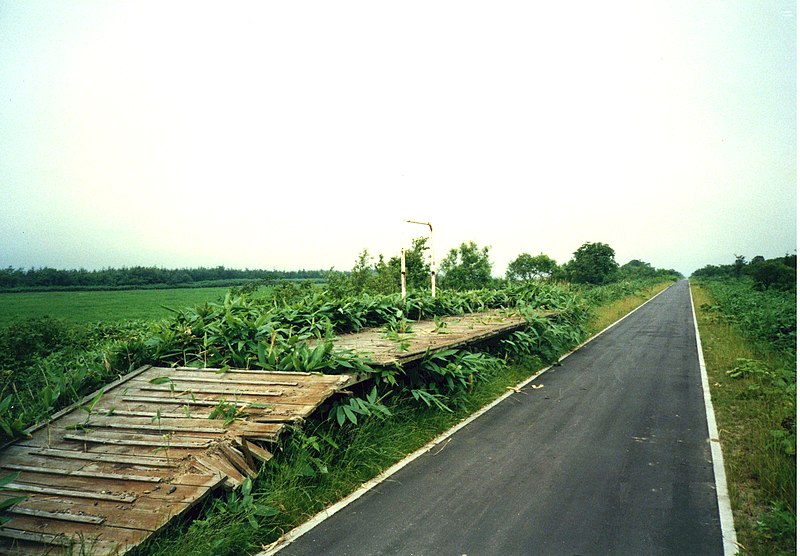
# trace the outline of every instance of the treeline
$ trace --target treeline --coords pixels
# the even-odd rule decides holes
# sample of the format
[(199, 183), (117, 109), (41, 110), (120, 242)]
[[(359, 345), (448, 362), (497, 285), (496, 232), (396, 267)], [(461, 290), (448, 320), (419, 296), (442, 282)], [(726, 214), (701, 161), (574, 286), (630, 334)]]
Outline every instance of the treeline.
[(788, 255), (771, 259), (766, 259), (762, 256), (755, 256), (748, 262), (744, 255), (735, 255), (734, 263), (726, 265), (708, 265), (695, 271), (691, 276), (701, 278), (743, 278), (748, 277), (752, 278), (755, 288), (759, 290), (775, 289), (782, 290), (789, 290), (796, 289), (797, 275), (797, 255)]
[(174, 269), (136, 266), (116, 269), (89, 270), (83, 269), (64, 270), (46, 267), (34, 269), (15, 269), (11, 267), (0, 269), (0, 291), (105, 289), (196, 287), (236, 285), (251, 281), (309, 280), (319, 281), (324, 279), (325, 271), (319, 270), (296, 270), (288, 271), (227, 268), (223, 266)]
[[(437, 286), (447, 290), (466, 290), (505, 287), (508, 283), (529, 282), (566, 282), (596, 286), (627, 280), (677, 280), (684, 277), (675, 269), (662, 269), (640, 260), (632, 260), (622, 266), (617, 263), (614, 249), (604, 243), (586, 243), (576, 250), (569, 261), (561, 265), (545, 254), (534, 256), (523, 252), (508, 265), (505, 278), (494, 278), (489, 246), (478, 246), (473, 240), (449, 251), (441, 262), (436, 275)], [(387, 260), (380, 254), (376, 260), (364, 249), (349, 273), (329, 273), (327, 277), (329, 289), (341, 293), (373, 293), (388, 294), (400, 292), (401, 261), (398, 256)], [(430, 289), (431, 270), (428, 238), (422, 237), (413, 240), (411, 247), (405, 250), (406, 285), (409, 291)]]

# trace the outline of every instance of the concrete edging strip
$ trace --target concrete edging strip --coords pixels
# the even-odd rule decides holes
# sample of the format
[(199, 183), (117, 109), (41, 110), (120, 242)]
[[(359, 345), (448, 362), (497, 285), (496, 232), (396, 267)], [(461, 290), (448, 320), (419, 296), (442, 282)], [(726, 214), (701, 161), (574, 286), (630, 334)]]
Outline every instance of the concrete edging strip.
[(724, 556), (735, 556), (739, 551), (727, 485), (727, 481), (722, 451), (711, 396), (708, 378), (691, 288), (689, 284), (690, 301), (695, 331), (697, 349), (700, 368), (708, 428), (709, 442), (712, 458), (721, 528)]
[[(373, 488), (418, 458), (423, 455), (484, 414), (554, 367), (550, 365), (536, 372), (513, 387), (506, 393), (497, 398), (414, 452), (410, 454), (372, 479), (364, 483), (349, 495), (316, 514), (312, 518), (288, 532), (263, 551), (254, 556), (272, 556), (292, 543), (296, 539), (318, 525), (368, 492)], [(634, 313), (642, 307), (666, 291), (670, 286), (635, 308), (558, 359), (559, 363)]]

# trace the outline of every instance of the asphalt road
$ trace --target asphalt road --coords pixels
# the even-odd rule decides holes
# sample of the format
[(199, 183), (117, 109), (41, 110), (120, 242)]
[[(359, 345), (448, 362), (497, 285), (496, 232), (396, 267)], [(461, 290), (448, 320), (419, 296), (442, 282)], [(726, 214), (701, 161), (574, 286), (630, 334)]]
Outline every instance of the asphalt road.
[(543, 388), (526, 387), (456, 433), (450, 440), (426, 454), (280, 551), (280, 555), (560, 555), (722, 555), (722, 541), (694, 330), (687, 281), (677, 284), (536, 380)]

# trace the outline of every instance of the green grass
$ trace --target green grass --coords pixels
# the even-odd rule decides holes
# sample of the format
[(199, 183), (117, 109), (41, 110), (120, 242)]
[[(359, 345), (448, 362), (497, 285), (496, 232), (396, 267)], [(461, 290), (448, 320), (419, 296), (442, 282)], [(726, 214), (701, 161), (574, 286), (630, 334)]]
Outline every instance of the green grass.
[(692, 289), (712, 397), (723, 453), (737, 536), (743, 554), (749, 556), (786, 555), (796, 553), (796, 457), (787, 453), (788, 445), (782, 442), (781, 434), (788, 434), (795, 413), (796, 382), (793, 393), (787, 396), (786, 388), (792, 389), (791, 380), (787, 386), (776, 387), (774, 377), (787, 368), (785, 357), (770, 349), (769, 345), (748, 340), (731, 319), (722, 318), (718, 312), (708, 308), (716, 305), (708, 291), (693, 282)]
[(130, 320), (157, 320), (168, 316), (171, 312), (163, 307), (179, 308), (200, 304), (206, 301), (215, 301), (224, 296), (228, 288), (223, 287), (197, 288), (149, 290), (48, 292), (0, 293), (0, 327), (31, 317), (50, 316), (81, 324), (97, 322), (114, 322)]

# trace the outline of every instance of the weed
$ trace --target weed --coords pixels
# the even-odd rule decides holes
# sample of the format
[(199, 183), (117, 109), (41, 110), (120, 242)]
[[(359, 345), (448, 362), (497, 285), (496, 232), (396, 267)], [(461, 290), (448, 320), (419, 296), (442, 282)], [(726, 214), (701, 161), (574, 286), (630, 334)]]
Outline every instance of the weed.
[[(738, 541), (749, 555), (795, 554), (796, 470), (796, 389), (795, 354), (786, 351), (786, 335), (768, 333), (766, 307), (759, 303), (767, 295), (786, 300), (780, 291), (758, 292), (746, 282), (703, 280), (703, 288), (693, 282), (692, 288), (715, 411), (720, 432)], [(771, 304), (771, 311), (783, 312), (787, 308), (782, 302)], [(746, 328), (740, 326), (744, 321), (753, 325)], [(790, 317), (776, 317), (776, 322)]]
[[(9, 510), (19, 503), (25, 500), (27, 498), (23, 496), (21, 497), (9, 497), (0, 499), (0, 512)], [(0, 491), (4, 486), (8, 485), (17, 479), (20, 473), (18, 471), (10, 474), (0, 477)], [(2, 528), (11, 518), (0, 515), (0, 528)]]

